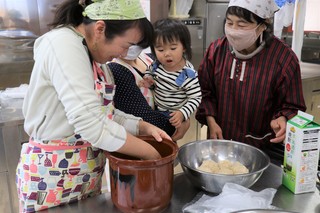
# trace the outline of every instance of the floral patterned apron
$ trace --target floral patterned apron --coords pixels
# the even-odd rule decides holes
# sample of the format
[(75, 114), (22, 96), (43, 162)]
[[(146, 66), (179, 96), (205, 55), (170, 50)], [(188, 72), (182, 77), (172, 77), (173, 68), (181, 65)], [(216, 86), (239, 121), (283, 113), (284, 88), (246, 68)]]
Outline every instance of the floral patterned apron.
[[(32, 212), (84, 199), (90, 196), (94, 196), (101, 193), (101, 178), (103, 174), (106, 161), (103, 150), (92, 147), (90, 143), (82, 139), (80, 135), (75, 134), (69, 137), (61, 139), (40, 141), (30, 138), (29, 143), (23, 144), (20, 158), (16, 173), (16, 178), (18, 194), (20, 201), (20, 212)], [(115, 86), (112, 84), (106, 84), (107, 80), (105, 75), (97, 63), (93, 62), (94, 77), (95, 83), (95, 90), (100, 97), (103, 105), (102, 110), (106, 111), (108, 118), (112, 119), (114, 110), (112, 102)]]

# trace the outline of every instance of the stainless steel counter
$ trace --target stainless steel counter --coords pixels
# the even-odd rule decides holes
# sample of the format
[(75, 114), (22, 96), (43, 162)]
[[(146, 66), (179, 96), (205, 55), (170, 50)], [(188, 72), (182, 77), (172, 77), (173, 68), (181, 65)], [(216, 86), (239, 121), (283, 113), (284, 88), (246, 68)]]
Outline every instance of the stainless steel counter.
[[(273, 164), (271, 164), (254, 186), (250, 188), (257, 191), (267, 188), (276, 188), (277, 192), (274, 198), (273, 203), (274, 206), (287, 210), (304, 213), (316, 213), (320, 212), (320, 198), (319, 191), (297, 195), (295, 195), (283, 186), (281, 184), (282, 172), (281, 168)], [(75, 212), (80, 213), (84, 213), (93, 211), (96, 213), (121, 213), (112, 203), (110, 193), (105, 193), (95, 197), (91, 198), (75, 203), (50, 209), (42, 212), (59, 213), (71, 213)], [(189, 181), (183, 173), (175, 175), (174, 180), (173, 195), (170, 203), (167, 209), (164, 210), (163, 213), (175, 213), (182, 212), (182, 207), (191, 201), (196, 197), (199, 198), (204, 192), (194, 187)]]
[(23, 124), (24, 118), (22, 113), (22, 109), (9, 108), (5, 108), (1, 109), (0, 107), (0, 127), (5, 126), (10, 126), (18, 124)]

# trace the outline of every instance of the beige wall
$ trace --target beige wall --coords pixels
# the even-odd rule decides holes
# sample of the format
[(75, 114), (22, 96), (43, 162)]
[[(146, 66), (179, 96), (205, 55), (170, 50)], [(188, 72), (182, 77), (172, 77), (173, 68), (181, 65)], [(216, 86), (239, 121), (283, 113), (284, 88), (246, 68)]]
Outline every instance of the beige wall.
[(169, 1), (167, 0), (150, 0), (150, 21), (153, 23), (158, 20), (163, 18), (167, 18), (168, 17), (169, 9)]

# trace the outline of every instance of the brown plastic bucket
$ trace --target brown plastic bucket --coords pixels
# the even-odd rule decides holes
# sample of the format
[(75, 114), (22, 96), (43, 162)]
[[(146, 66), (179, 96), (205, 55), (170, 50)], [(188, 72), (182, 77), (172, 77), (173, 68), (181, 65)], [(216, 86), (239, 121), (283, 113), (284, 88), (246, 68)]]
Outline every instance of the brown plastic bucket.
[(178, 147), (173, 141), (164, 140), (161, 142), (157, 142), (153, 137), (145, 136), (140, 136), (141, 139), (144, 140), (150, 144), (161, 154), (162, 158), (157, 160), (141, 160), (115, 152), (104, 152), (109, 160), (111, 195), (112, 200), (114, 205), (122, 211), (125, 212), (145, 212), (149, 213), (160, 212), (167, 207), (170, 202), (172, 195), (174, 168), (174, 161), (178, 151)]

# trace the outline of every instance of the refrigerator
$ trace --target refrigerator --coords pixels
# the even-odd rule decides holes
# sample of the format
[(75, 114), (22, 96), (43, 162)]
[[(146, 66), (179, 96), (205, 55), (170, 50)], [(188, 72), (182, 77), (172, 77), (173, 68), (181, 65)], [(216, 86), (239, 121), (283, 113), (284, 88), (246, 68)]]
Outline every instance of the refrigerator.
[(206, 6), (207, 22), (206, 42), (206, 46), (207, 48), (210, 44), (212, 42), (220, 37), (224, 36), (224, 27), (226, 10), (227, 10), (229, 2), (228, 0), (207, 0)]
[(180, 20), (187, 26), (191, 36), (192, 57), (192, 58), (191, 62), (197, 71), (200, 64), (204, 54), (205, 48), (206, 25), (206, 18), (192, 17), (189, 18)]

